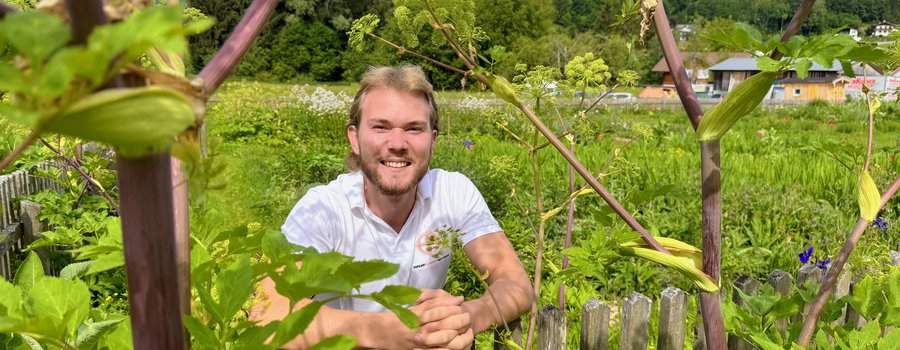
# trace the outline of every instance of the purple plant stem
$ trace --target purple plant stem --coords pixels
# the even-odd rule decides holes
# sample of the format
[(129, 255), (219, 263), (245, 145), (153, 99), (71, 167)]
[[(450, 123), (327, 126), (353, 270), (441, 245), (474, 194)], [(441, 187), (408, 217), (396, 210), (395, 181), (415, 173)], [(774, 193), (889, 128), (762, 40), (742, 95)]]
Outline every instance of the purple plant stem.
[[(722, 206), (719, 140), (700, 143), (701, 169), (702, 225), (702, 258), (703, 272), (710, 276), (713, 281), (720, 285), (721, 228), (722, 224)], [(707, 347), (711, 349), (725, 349), (727, 344), (725, 334), (724, 322), (722, 314), (719, 293), (700, 292), (700, 302)]]
[(17, 8), (13, 7), (9, 5), (4, 2), (0, 1), (0, 20), (2, 20), (8, 14), (10, 14), (18, 12)]
[(703, 112), (700, 105), (684, 66), (682, 56), (673, 37), (664, 6), (661, 0), (656, 9), (654, 15), (654, 21), (657, 34), (664, 52), (664, 56), (670, 73), (673, 77), (678, 95), (693, 127), (696, 130), (703, 116)]
[(278, 2), (277, 0), (254, 0), (228, 39), (206, 66), (200, 72), (197, 77), (204, 85), (206, 93), (210, 94), (218, 88), (231, 73), (257, 36)]
[[(187, 337), (181, 321), (181, 306), (188, 302), (181, 300), (179, 288), (190, 288), (185, 285), (179, 286), (177, 274), (176, 238), (172, 192), (172, 177), (168, 151), (136, 158), (117, 156), (120, 194), (120, 213), (122, 224), (124, 256), (132, 326), (132, 337), (135, 349), (183, 349), (187, 347)], [(75, 40), (85, 40), (96, 26), (108, 22), (99, 0), (79, 2), (66, 2)], [(125, 79), (120, 75), (111, 83), (111, 87), (122, 87), (139, 86), (144, 82), (140, 79)]]
[[(803, 0), (793, 16), (781, 38), (781, 42), (786, 42), (794, 35), (798, 32), (802, 24), (806, 19), (811, 11), (813, 5), (815, 4), (816, 0)], [(770, 57), (775, 60), (779, 60), (783, 54), (776, 49)]]
[[(861, 218), (856, 224), (833, 262), (831, 268), (828, 269), (824, 280), (815, 300), (811, 306), (803, 324), (798, 340), (798, 344), (802, 347), (806, 347), (812, 339), (816, 324), (827, 301), (832, 291), (837, 283), (838, 278), (850, 255), (870, 222)], [(900, 188), (900, 177), (898, 177), (882, 196), (879, 208), (883, 208), (886, 204)]]
[[(575, 208), (574, 203), (574, 197), (569, 203), (568, 207), (565, 237), (564, 248), (568, 248), (571, 246), (571, 242), (574, 218), (574, 212)], [(575, 185), (574, 170), (570, 163), (568, 168), (569, 184), (569, 192), (570, 196), (575, 192)], [(559, 291), (559, 306), (560, 310), (565, 310), (565, 282), (560, 284)], [(566, 269), (569, 265), (569, 260), (567, 255), (563, 255), (562, 265), (561, 268)], [(570, 147), (570, 150), (574, 156), (575, 151), (574, 142)]]

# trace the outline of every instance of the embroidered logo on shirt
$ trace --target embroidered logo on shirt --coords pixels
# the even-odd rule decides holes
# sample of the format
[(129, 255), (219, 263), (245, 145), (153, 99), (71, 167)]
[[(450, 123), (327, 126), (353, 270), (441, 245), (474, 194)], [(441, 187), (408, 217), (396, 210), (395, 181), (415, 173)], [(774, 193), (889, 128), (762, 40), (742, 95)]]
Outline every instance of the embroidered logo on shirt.
[(435, 264), (450, 257), (450, 251), (442, 248), (440, 242), (438, 242), (440, 238), (437, 233), (425, 231), (418, 236), (416, 240), (416, 249), (429, 260), (413, 265), (413, 269), (417, 269)]

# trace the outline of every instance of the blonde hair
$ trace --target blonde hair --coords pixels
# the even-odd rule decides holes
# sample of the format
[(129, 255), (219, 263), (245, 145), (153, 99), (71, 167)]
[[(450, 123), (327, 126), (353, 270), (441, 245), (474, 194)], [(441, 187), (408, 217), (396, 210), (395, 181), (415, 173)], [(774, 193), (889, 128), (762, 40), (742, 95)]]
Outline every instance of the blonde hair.
[[(362, 112), (362, 103), (369, 92), (379, 87), (388, 87), (423, 98), (429, 107), (429, 127), (436, 132), (439, 130), (438, 109), (435, 99), (433, 87), (420, 67), (412, 65), (370, 67), (361, 79), (359, 88), (351, 105), (347, 127), (353, 126), (359, 128)], [(344, 165), (351, 171), (357, 170), (359, 166), (359, 156), (350, 150)]]

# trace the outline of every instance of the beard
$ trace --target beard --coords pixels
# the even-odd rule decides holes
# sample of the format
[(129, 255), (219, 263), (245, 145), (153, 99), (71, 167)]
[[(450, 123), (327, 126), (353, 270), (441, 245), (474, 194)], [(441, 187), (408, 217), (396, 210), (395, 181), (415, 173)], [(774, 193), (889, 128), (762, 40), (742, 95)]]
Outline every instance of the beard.
[(416, 188), (427, 172), (430, 161), (430, 152), (427, 157), (408, 166), (414, 167), (412, 179), (407, 183), (396, 180), (383, 178), (376, 169), (382, 164), (373, 157), (367, 157), (361, 154), (359, 165), (366, 179), (372, 182), (381, 194), (390, 197), (399, 197), (411, 191)]

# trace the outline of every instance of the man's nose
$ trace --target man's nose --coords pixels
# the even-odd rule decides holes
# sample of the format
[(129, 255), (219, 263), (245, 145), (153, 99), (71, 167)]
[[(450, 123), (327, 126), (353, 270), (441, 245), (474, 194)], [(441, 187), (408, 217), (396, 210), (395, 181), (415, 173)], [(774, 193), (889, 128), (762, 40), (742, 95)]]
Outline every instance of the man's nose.
[(405, 131), (401, 128), (392, 128), (388, 135), (388, 148), (394, 150), (402, 150), (407, 148), (406, 136)]

